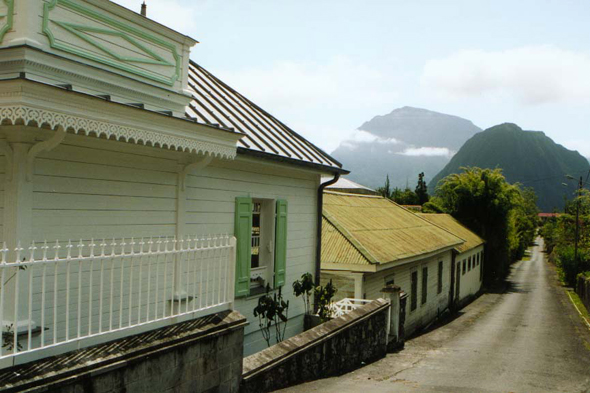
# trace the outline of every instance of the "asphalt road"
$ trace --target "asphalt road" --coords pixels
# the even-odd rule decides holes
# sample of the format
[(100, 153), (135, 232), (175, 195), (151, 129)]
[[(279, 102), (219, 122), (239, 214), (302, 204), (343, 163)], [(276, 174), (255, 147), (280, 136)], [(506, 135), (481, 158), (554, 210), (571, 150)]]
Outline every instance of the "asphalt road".
[(408, 341), (404, 350), (343, 376), (315, 381), (284, 390), (290, 392), (412, 392), (590, 392), (590, 331), (571, 303), (563, 287), (559, 285), (554, 268), (545, 260), (540, 239), (533, 249), (531, 260), (514, 263), (506, 292), (485, 294), (464, 309), (458, 317), (437, 329)]

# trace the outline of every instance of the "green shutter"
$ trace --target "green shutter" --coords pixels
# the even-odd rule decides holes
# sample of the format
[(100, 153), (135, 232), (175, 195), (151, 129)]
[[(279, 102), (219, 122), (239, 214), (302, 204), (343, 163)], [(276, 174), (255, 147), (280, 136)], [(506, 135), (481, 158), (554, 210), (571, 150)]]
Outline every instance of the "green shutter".
[(236, 279), (235, 296), (238, 297), (249, 295), (250, 285), (251, 252), (252, 232), (252, 200), (248, 197), (237, 197), (235, 209), (235, 236), (237, 240), (236, 247), (236, 271), (235, 275)]
[(277, 200), (276, 205), (275, 245), (275, 264), (274, 268), (275, 274), (274, 286), (277, 288), (285, 284), (286, 272), (287, 246), (287, 200)]

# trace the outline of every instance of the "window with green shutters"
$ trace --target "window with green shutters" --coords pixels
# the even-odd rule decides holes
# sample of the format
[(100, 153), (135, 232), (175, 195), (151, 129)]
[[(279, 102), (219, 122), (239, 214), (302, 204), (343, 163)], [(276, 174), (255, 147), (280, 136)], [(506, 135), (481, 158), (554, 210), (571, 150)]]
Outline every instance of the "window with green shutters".
[(236, 202), (235, 235), (237, 240), (236, 265), (236, 297), (252, 295), (263, 291), (268, 283), (275, 288), (285, 285), (287, 246), (287, 225), (288, 209), (286, 200), (254, 199), (247, 197), (237, 197)]

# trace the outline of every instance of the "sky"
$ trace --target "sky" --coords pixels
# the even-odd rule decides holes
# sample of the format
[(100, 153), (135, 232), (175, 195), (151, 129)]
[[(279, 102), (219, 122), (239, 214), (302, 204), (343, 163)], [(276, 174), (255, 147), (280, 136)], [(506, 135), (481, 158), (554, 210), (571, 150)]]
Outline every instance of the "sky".
[[(547, 0), (493, 1), (353, 0), (146, 0), (148, 17), (200, 41), (192, 50), (191, 58), (324, 150), (331, 152), (341, 143), (358, 137), (356, 129), (375, 116), (386, 114), (399, 107), (412, 106), (463, 117), (484, 129), (505, 122), (515, 123), (525, 130), (543, 131), (557, 142), (590, 158), (590, 1)], [(139, 12), (141, 0), (115, 0), (122, 5)]]

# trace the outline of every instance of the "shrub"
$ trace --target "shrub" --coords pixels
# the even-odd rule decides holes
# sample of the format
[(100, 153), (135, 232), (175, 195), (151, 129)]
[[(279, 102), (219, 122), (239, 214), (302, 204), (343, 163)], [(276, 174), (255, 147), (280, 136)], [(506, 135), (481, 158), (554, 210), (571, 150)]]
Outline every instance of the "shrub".
[(578, 261), (575, 260), (575, 250), (573, 246), (569, 245), (554, 249), (557, 255), (556, 262), (557, 260), (557, 265), (561, 270), (561, 278), (567, 285), (571, 286), (575, 285), (577, 275), (582, 272), (590, 270), (590, 253), (587, 251), (582, 249), (578, 250)]

